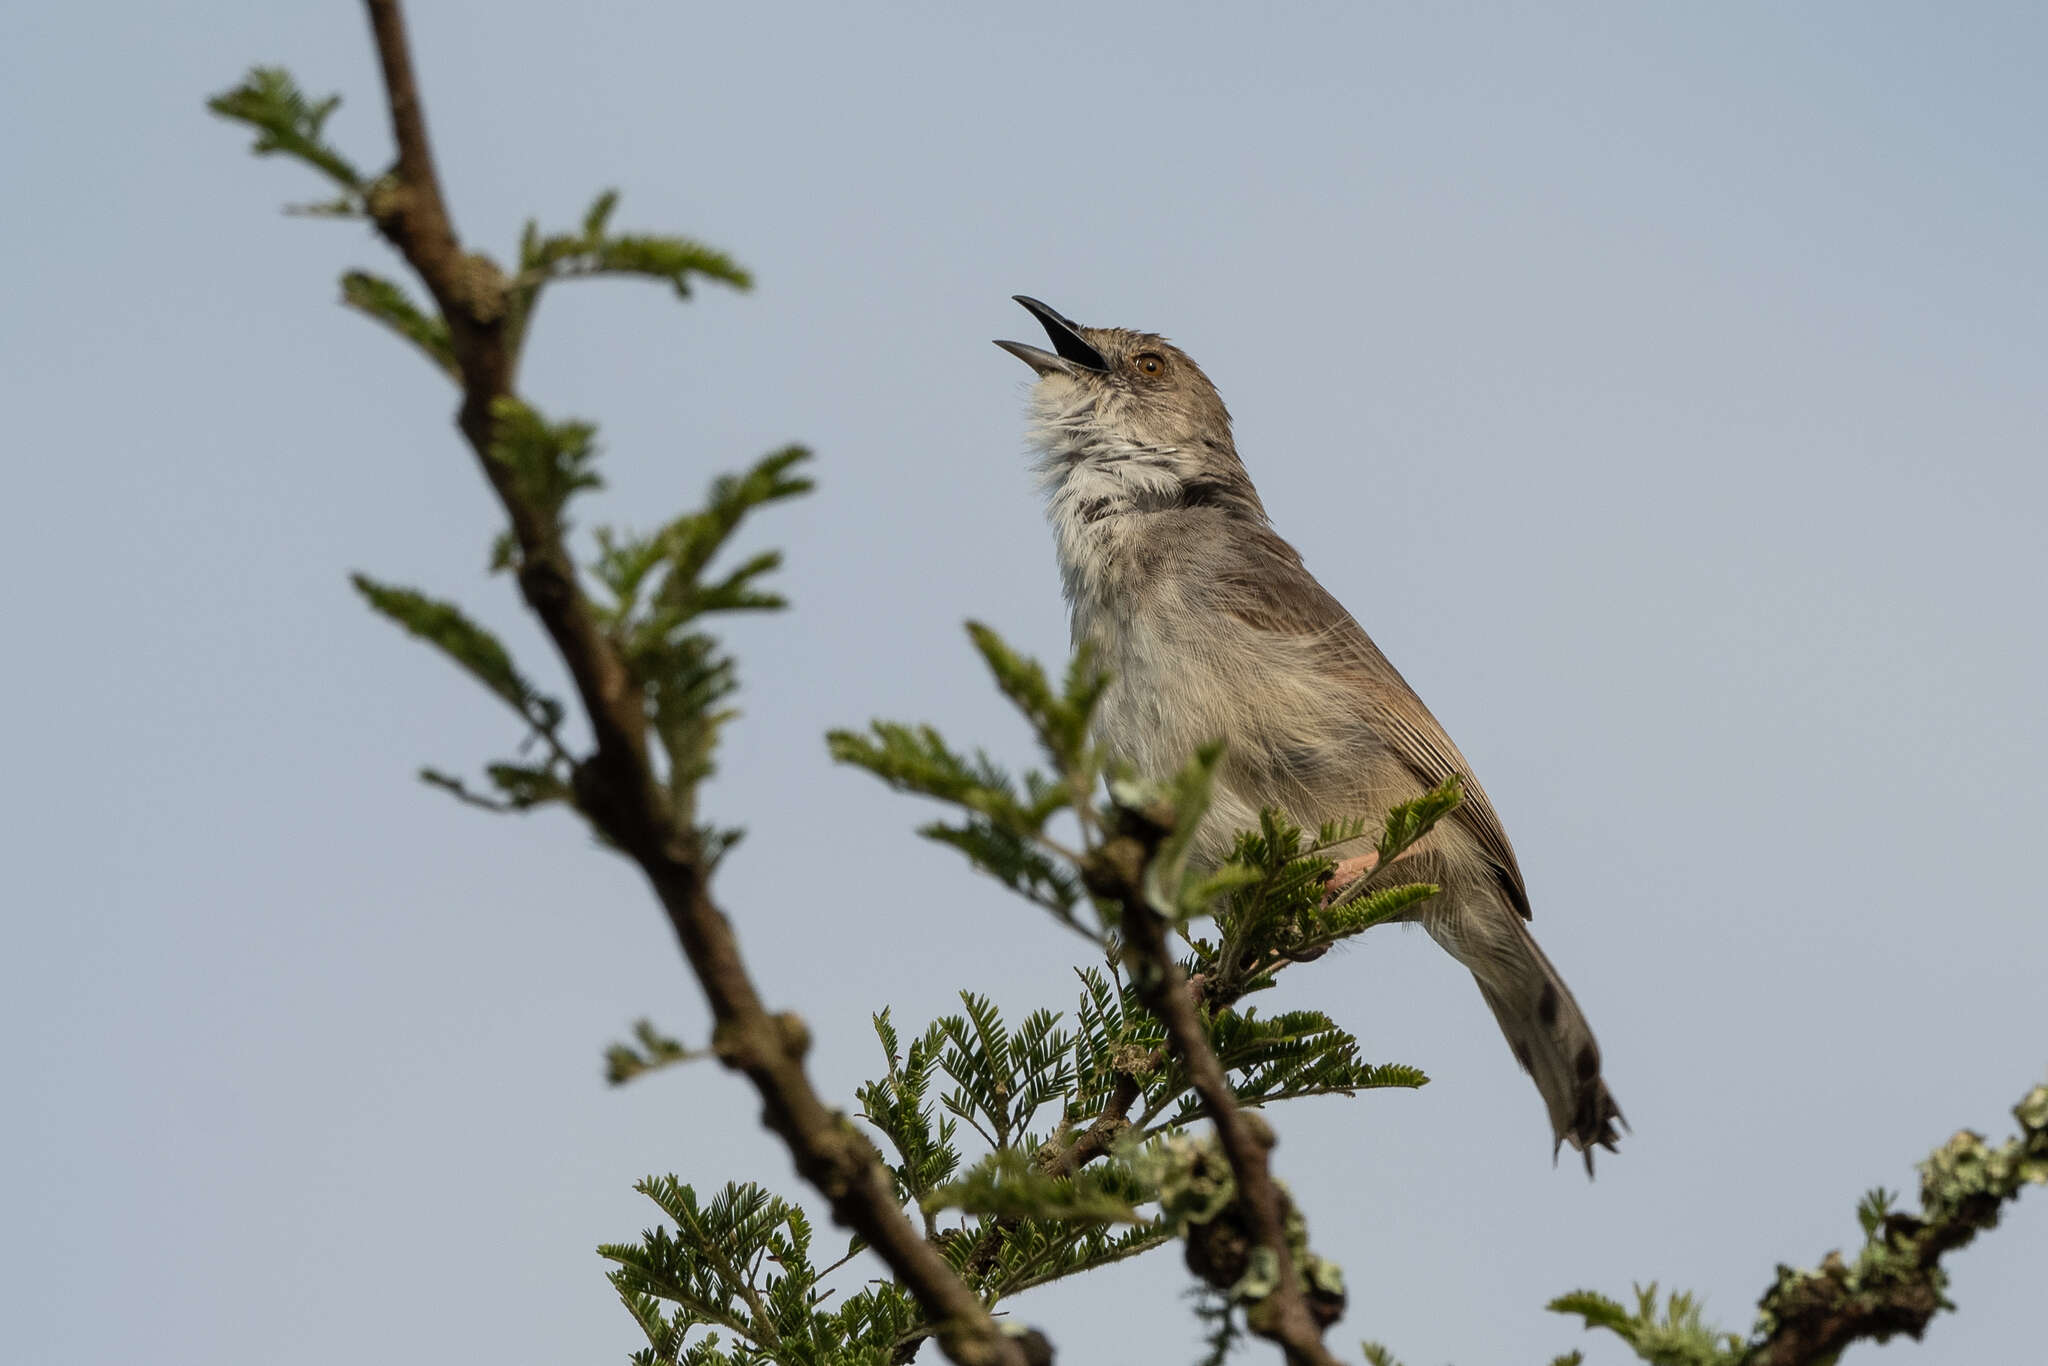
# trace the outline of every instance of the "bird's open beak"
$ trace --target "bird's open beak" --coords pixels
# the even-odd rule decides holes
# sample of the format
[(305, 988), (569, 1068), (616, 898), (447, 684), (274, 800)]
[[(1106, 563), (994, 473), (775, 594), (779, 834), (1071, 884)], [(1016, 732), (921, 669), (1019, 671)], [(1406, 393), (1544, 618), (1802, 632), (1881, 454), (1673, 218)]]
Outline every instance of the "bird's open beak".
[(1072, 374), (1077, 368), (1104, 373), (1109, 367), (1101, 353), (1081, 336), (1079, 326), (1038, 300), (1022, 295), (1012, 297), (1039, 320), (1052, 342), (1057, 354), (1023, 343), (999, 340), (995, 344), (1023, 361), (1041, 376), (1056, 372)]

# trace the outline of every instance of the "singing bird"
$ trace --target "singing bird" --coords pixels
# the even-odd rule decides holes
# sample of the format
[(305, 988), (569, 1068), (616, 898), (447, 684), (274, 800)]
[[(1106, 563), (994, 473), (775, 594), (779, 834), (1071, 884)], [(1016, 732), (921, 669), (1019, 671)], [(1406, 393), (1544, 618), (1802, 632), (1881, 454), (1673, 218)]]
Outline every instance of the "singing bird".
[(1622, 1116), (1602, 1077), (1600, 1048), (1571, 992), (1529, 932), (1530, 903), (1511, 845), (1493, 806), (1443, 727), (1345, 608), (1305, 568), (1300, 554), (1275, 531), (1234, 445), (1230, 416), (1215, 386), (1189, 356), (1157, 334), (1079, 325), (1034, 298), (1015, 296), (1047, 331), (1053, 351), (1009, 340), (995, 343), (1032, 367), (1031, 430), (1076, 644), (1089, 641), (1112, 680), (1097, 713), (1097, 740), (1107, 755), (1149, 778), (1170, 777), (1201, 743), (1225, 741), (1212, 809), (1196, 839), (1196, 858), (1215, 863), (1268, 806), (1312, 830), (1326, 821), (1375, 817), (1458, 774), (1464, 802), (1412, 852), (1416, 878), (1443, 888), (1412, 912), (1436, 942), (1470, 971), (1522, 1068), (1532, 1076), (1548, 1111), (1556, 1147), (1569, 1142), (1592, 1170), (1594, 1146), (1615, 1150)]

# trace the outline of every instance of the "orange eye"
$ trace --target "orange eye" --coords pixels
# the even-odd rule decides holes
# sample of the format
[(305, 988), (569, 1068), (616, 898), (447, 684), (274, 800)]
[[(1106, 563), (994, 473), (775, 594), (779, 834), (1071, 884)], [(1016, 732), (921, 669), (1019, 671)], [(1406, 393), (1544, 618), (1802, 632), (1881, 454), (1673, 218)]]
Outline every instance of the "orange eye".
[(1135, 359), (1136, 369), (1149, 377), (1156, 377), (1164, 373), (1165, 362), (1162, 356), (1151, 352), (1145, 352), (1138, 355)]

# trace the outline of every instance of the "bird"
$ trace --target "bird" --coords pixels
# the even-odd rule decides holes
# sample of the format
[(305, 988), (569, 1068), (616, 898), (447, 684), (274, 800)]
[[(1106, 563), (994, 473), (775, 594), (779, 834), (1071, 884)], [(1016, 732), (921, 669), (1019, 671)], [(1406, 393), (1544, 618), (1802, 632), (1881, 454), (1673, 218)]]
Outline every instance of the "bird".
[(1142, 777), (1165, 781), (1203, 744), (1223, 741), (1211, 808), (1192, 844), (1194, 859), (1213, 865), (1228, 856), (1235, 835), (1272, 807), (1311, 831), (1328, 821), (1377, 816), (1457, 776), (1464, 799), (1411, 854), (1417, 873), (1442, 889), (1408, 914), (1473, 977), (1519, 1064), (1533, 1079), (1549, 1115), (1555, 1156), (1569, 1142), (1592, 1174), (1595, 1147), (1616, 1151), (1622, 1115), (1603, 1077), (1600, 1048), (1574, 996), (1530, 932), (1531, 903), (1512, 847), (1496, 810), (1448, 733), (1351, 614), (1310, 573), (1297, 550), (1276, 531), (1235, 446), (1230, 415), (1215, 385), (1187, 353), (1155, 333), (1077, 324), (1037, 298), (1013, 296), (1044, 328), (1053, 350), (1014, 341), (995, 342), (1035, 371), (1028, 422), (1076, 647), (1087, 646), (1110, 680), (1096, 709), (1094, 739), (1107, 758)]

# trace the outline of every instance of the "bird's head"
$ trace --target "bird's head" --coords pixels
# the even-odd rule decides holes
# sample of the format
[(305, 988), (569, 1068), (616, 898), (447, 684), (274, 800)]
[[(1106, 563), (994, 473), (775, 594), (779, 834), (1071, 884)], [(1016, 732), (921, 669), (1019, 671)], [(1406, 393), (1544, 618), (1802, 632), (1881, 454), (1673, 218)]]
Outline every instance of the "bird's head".
[(1028, 364), (1039, 377), (1033, 395), (1039, 438), (1049, 458), (1073, 464), (1097, 457), (1144, 456), (1191, 479), (1244, 478), (1232, 441), (1230, 416), (1214, 385), (1187, 354), (1157, 334), (1077, 324), (1035, 298), (1015, 296), (1047, 331), (1053, 351), (1011, 340), (995, 344)]

